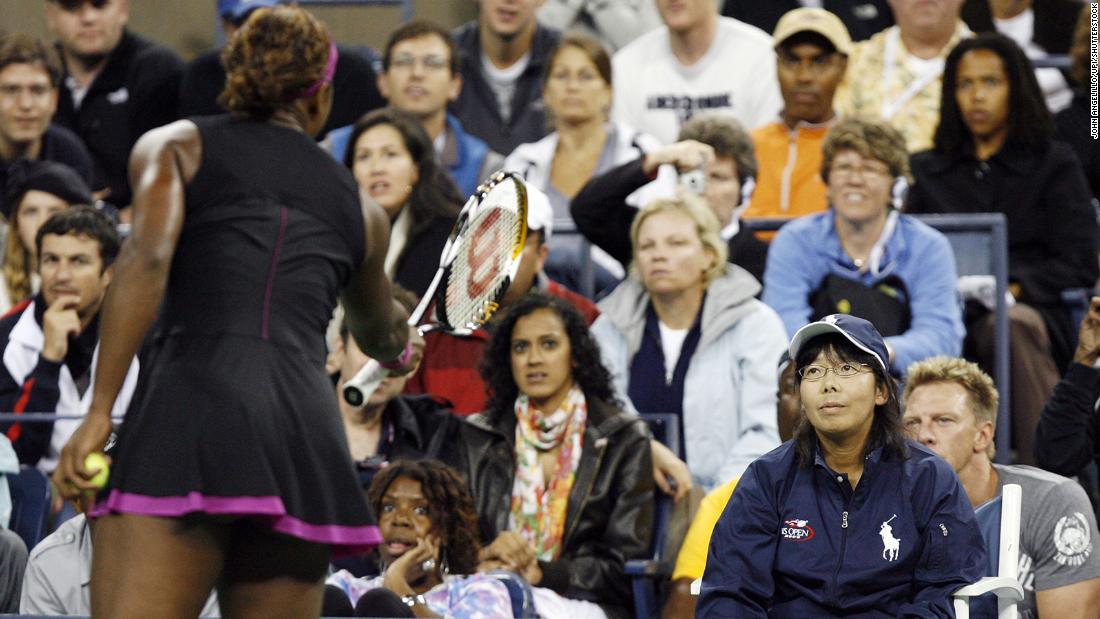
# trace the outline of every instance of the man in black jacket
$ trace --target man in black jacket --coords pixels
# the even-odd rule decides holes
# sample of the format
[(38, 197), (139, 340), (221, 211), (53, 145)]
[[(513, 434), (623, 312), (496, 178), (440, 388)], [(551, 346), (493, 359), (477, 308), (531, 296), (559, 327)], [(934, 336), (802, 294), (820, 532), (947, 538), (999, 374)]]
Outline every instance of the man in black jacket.
[(55, 121), (76, 133), (91, 152), (95, 169), (95, 187), (107, 187), (107, 192), (99, 196), (120, 208), (127, 207), (132, 199), (128, 178), (128, 158), (133, 145), (143, 133), (177, 119), (176, 102), (183, 62), (174, 52), (126, 29), (130, 0), (46, 0), (46, 17), (48, 29), (57, 40), (65, 69)]
[[(383, 106), (385, 102), (378, 90), (375, 72), (367, 55), (354, 47), (337, 43), (338, 58), (333, 81), (334, 94), (332, 107), (327, 121), (319, 135), (324, 135), (333, 129), (352, 124), (367, 112)], [(217, 100), (225, 86), (226, 74), (221, 62), (221, 48), (200, 54), (184, 68), (179, 88), (178, 111), (180, 117), (224, 114), (228, 111)], [(256, 9), (288, 3), (285, 0), (238, 0), (231, 2), (219, 2), (222, 27), (228, 40)]]

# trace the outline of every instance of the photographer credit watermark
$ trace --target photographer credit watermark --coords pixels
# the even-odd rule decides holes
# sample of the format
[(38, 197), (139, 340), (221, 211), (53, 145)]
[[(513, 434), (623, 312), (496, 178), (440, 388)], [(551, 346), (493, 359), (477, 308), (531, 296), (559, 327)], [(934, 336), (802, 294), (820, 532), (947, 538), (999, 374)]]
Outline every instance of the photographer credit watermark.
[(1089, 99), (1090, 109), (1090, 133), (1093, 140), (1097, 139), (1100, 132), (1100, 110), (1098, 110), (1098, 12), (1100, 12), (1100, 5), (1095, 1), (1090, 3), (1090, 30), (1089, 34), (1090, 58)]

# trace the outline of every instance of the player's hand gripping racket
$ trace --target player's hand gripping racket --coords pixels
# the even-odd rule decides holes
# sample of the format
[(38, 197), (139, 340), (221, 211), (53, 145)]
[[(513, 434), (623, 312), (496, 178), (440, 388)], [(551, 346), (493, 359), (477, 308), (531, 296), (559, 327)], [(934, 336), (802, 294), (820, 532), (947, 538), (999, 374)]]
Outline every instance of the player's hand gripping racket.
[[(421, 334), (437, 330), (460, 334), (469, 334), (487, 322), (499, 306), (499, 302), (515, 276), (526, 241), (527, 229), (527, 193), (523, 180), (513, 173), (498, 172), (478, 188), (462, 209), (441, 254), (439, 268), (419, 304), (410, 315), (409, 324), (417, 327)], [(363, 407), (379, 383), (389, 374), (377, 361), (371, 360), (358, 373), (345, 383), (342, 397), (352, 406)], [(421, 319), (434, 307), (433, 321), (420, 326)]]

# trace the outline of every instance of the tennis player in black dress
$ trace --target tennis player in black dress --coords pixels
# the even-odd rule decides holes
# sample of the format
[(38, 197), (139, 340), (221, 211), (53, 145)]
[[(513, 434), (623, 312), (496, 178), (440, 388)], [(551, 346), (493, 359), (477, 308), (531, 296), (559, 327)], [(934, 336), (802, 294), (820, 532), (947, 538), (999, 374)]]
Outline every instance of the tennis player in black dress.
[(223, 99), (232, 115), (180, 121), (150, 132), (137, 143), (130, 165), (135, 194), (133, 232), (122, 253), (103, 309), (101, 345), (90, 412), (63, 452), (54, 482), (72, 497), (91, 488), (83, 463), (87, 453), (102, 450), (112, 425), (108, 415), (130, 360), (156, 319), (148, 360), (119, 435), (119, 446), (108, 487), (95, 505), (92, 616), (117, 618), (196, 617), (211, 590), (217, 588), (223, 617), (318, 617), (325, 573), (330, 554), (364, 551), (381, 541), (358, 487), (331, 385), (324, 371), (326, 325), (341, 294), (352, 333), (363, 350), (402, 373), (414, 368), (418, 356), (404, 310), (395, 305), (382, 267), (390, 228), (380, 207), (362, 202), (352, 174), (316, 145), (312, 137), (325, 123), (332, 101), (331, 81), (337, 50), (322, 25), (306, 11), (289, 6), (258, 10), (232, 39), (223, 56), (228, 76)]

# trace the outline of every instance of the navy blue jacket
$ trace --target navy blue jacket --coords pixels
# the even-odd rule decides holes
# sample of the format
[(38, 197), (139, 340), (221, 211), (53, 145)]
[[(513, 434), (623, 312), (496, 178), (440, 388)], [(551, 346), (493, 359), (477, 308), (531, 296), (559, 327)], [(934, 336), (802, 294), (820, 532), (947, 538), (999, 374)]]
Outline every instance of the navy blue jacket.
[(751, 463), (714, 529), (696, 617), (770, 617), (781, 618), (874, 617), (954, 617), (950, 594), (985, 575), (986, 550), (967, 495), (950, 466), (928, 449), (909, 441), (910, 458), (903, 461), (885, 459), (880, 448), (869, 453), (855, 492), (844, 475), (831, 471), (819, 453), (812, 467), (799, 466), (792, 440)]

